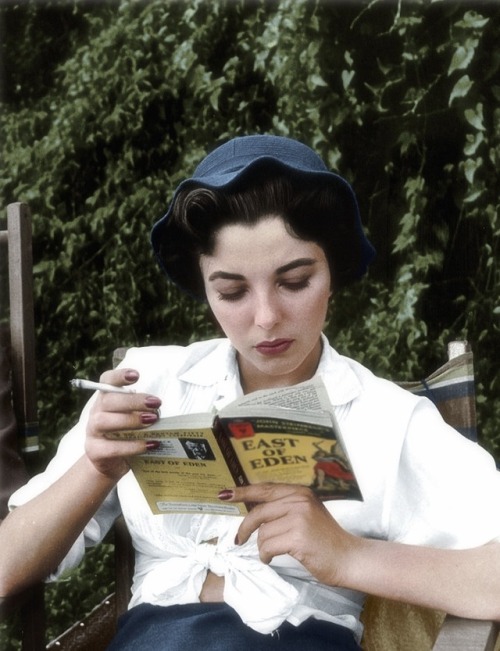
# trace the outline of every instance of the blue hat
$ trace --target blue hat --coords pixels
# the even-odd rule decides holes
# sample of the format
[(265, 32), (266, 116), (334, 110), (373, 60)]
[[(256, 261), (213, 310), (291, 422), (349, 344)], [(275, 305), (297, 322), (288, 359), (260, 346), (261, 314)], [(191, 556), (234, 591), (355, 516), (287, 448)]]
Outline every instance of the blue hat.
[(257, 172), (261, 174), (263, 170), (284, 172), (293, 176), (329, 181), (334, 185), (340, 200), (341, 210), (332, 215), (332, 219), (343, 219), (345, 228), (349, 230), (351, 240), (357, 241), (357, 259), (352, 267), (351, 277), (343, 279), (343, 284), (356, 280), (366, 273), (368, 264), (374, 259), (375, 250), (363, 232), (356, 196), (347, 181), (337, 174), (329, 171), (320, 157), (306, 145), (290, 138), (270, 135), (253, 135), (235, 138), (217, 148), (206, 156), (198, 166), (192, 176), (179, 184), (166, 214), (152, 227), (151, 240), (153, 248), (161, 267), (169, 278), (182, 289), (190, 293), (188, 275), (192, 273), (182, 258), (178, 258), (174, 255), (178, 238), (177, 227), (172, 225), (170, 219), (177, 196), (181, 190), (200, 187), (214, 190), (239, 188)]

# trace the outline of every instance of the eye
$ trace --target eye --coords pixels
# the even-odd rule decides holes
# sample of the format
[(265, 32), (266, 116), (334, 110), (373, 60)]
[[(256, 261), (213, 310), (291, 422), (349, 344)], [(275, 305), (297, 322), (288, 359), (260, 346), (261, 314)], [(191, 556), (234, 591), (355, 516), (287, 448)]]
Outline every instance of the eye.
[(287, 290), (293, 292), (298, 292), (310, 286), (310, 276), (299, 280), (295, 280), (281, 281), (279, 285)]
[(222, 301), (235, 302), (243, 298), (247, 290), (243, 288), (238, 290), (230, 291), (223, 292), (218, 290), (218, 299)]

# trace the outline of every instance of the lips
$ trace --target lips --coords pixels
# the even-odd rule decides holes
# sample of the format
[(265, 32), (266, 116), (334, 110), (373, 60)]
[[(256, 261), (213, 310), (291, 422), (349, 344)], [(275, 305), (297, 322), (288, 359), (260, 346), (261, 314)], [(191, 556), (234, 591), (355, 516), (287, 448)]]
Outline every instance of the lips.
[(259, 342), (255, 347), (255, 348), (260, 354), (268, 356), (277, 355), (284, 353), (292, 346), (294, 339), (275, 339), (277, 340)]

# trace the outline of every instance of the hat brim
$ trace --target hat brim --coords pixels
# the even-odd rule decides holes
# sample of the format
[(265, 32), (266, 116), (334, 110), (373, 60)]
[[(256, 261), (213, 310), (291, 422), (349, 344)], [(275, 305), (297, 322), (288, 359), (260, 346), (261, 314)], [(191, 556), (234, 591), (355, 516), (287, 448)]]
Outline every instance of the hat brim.
[(343, 217), (354, 231), (360, 246), (359, 264), (348, 281), (355, 281), (362, 277), (375, 256), (375, 250), (363, 231), (356, 197), (351, 187), (343, 177), (327, 170), (311, 170), (298, 159), (291, 164), (281, 161), (270, 155), (262, 155), (243, 165), (235, 159), (233, 168), (224, 173), (206, 174), (189, 178), (180, 183), (165, 215), (154, 224), (151, 233), (151, 243), (157, 259), (166, 276), (184, 291), (193, 294), (189, 289), (190, 283), (183, 280), (183, 276), (189, 273), (189, 269), (178, 264), (166, 262), (165, 249), (175, 249), (176, 229), (171, 222), (171, 215), (179, 194), (186, 189), (203, 188), (214, 190), (232, 190), (242, 187), (258, 173), (269, 172), (281, 172), (290, 175), (292, 179), (308, 179), (314, 181), (332, 183), (336, 189), (344, 213)]

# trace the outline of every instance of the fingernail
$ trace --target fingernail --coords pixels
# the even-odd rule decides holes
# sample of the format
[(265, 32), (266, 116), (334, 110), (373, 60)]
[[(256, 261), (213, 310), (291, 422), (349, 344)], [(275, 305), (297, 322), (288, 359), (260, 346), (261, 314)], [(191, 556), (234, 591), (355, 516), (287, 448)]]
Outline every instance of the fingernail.
[(130, 369), (125, 371), (125, 378), (127, 381), (134, 382), (139, 378), (139, 373), (132, 369)]
[(237, 545), (241, 544), (239, 542), (239, 538), (237, 533), (234, 540), (234, 544)]
[(140, 414), (140, 418), (141, 422), (146, 425), (155, 423), (158, 419), (158, 415), (155, 413), (148, 412)]
[(144, 400), (144, 402), (145, 406), (149, 408), (158, 409), (161, 405), (161, 401), (158, 397), (154, 396), (147, 396)]
[(233, 497), (234, 493), (235, 492), (229, 489), (223, 489), (218, 493), (218, 497), (219, 499), (224, 501), (229, 500)]
[(160, 446), (160, 441), (147, 441), (145, 446), (147, 450), (154, 450), (159, 448)]

